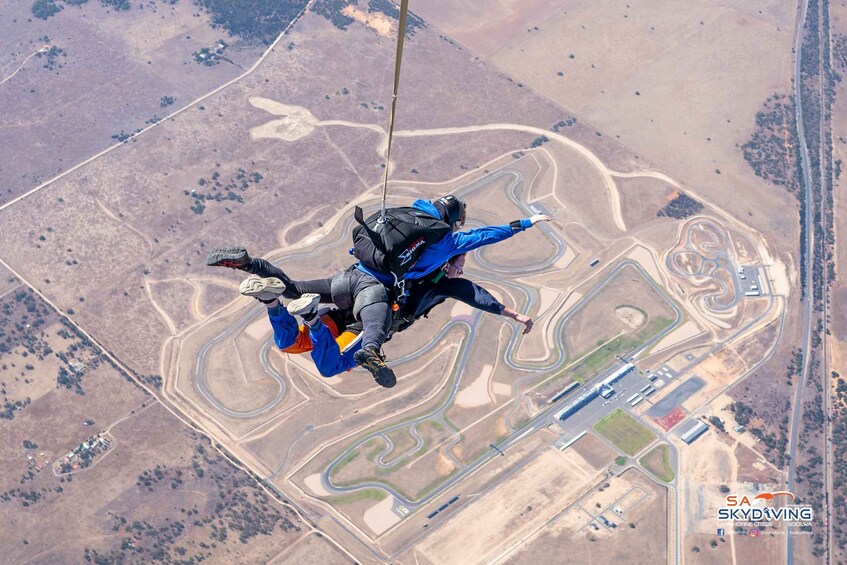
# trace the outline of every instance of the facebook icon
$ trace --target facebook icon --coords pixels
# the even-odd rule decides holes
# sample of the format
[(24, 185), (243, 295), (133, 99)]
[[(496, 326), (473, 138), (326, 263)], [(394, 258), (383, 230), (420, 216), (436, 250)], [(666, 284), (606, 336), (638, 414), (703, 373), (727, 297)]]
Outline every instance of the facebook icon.
[(723, 537), (725, 534), (725, 529), (723, 528), (718, 528), (717, 531), (717, 536), (719, 537)]

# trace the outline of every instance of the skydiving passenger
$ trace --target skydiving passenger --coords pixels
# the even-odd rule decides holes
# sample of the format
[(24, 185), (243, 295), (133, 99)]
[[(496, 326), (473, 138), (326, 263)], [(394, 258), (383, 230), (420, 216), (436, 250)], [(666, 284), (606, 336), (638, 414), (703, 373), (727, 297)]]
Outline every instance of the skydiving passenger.
[[(361, 323), (353, 320), (351, 312), (334, 309), (319, 308), (320, 297), (316, 294), (304, 294), (284, 307), (278, 299), (284, 291), (284, 285), (276, 278), (250, 277), (243, 282), (240, 290), (243, 295), (256, 298), (266, 305), (276, 344), (283, 352), (291, 354), (310, 352), (315, 365), (322, 376), (329, 377), (348, 371), (357, 365), (353, 356), (361, 347)], [(466, 257), (462, 254), (452, 259), (433, 277), (421, 280), (413, 285), (404, 304), (395, 315), (391, 334), (407, 329), (418, 319), (450, 297), (477, 309), (510, 318), (524, 325), (524, 335), (532, 329), (533, 322), (528, 316), (518, 313), (499, 302), (488, 291), (471, 281), (461, 278)], [(302, 317), (304, 324), (298, 325), (295, 316)]]
[[(280, 296), (294, 300), (305, 294), (318, 294), (320, 303), (333, 303), (341, 310), (352, 309), (354, 318), (363, 322), (362, 348), (354, 354), (356, 363), (370, 371), (379, 385), (391, 387), (397, 379), (380, 354), (382, 344), (386, 339), (392, 322), (391, 295), (396, 279), (390, 274), (377, 271), (358, 263), (331, 278), (306, 281), (293, 280), (281, 270), (262, 259), (251, 258), (243, 247), (216, 249), (208, 255), (207, 265), (234, 268), (265, 278), (277, 278), (283, 286)], [(550, 221), (547, 215), (536, 215), (504, 225), (482, 227), (466, 231), (457, 231), (465, 224), (466, 204), (450, 194), (433, 202), (419, 199), (411, 207), (446, 223), (453, 231), (427, 247), (403, 277), (405, 281), (416, 281), (436, 272), (452, 257), (486, 245), (497, 243), (529, 228), (541, 221)]]

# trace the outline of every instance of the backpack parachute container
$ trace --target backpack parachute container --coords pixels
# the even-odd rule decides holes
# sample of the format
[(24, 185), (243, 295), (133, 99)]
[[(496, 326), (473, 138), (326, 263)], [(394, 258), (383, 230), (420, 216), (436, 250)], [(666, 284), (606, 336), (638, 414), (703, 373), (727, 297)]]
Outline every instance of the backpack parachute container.
[(401, 207), (387, 209), (384, 213), (384, 220), (380, 219), (382, 215), (379, 211), (365, 219), (361, 208), (357, 206), (354, 213), (354, 218), (359, 225), (353, 231), (353, 254), (364, 266), (376, 271), (393, 275), (397, 281), (402, 280), (404, 276), (416, 263), (425, 249), (451, 232), (451, 227), (443, 221), (415, 208)]

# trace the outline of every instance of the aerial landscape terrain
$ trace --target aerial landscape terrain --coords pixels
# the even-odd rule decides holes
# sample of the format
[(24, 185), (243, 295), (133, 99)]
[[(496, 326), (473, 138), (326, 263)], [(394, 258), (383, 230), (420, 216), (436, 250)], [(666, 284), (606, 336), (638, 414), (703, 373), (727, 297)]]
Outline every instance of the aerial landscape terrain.
[[(388, 0), (0, 0), (0, 427), (0, 546), (8, 563), (375, 563), (416, 564), (645, 563), (847, 563), (847, 247), (837, 242), (847, 230), (842, 167), (847, 155), (847, 5), (826, 0), (661, 2), (617, 0), (410, 0), (403, 30), (400, 3)], [(546, 214), (551, 221), (467, 254), (464, 275), (534, 322), (529, 333), (516, 321), (449, 300), (383, 346), (398, 383), (384, 389), (362, 368), (323, 378), (310, 357), (279, 352), (263, 305), (238, 293), (244, 273), (205, 265), (209, 251), (240, 245), (299, 279), (318, 279), (349, 267), (354, 208), (379, 209), (386, 177), (388, 207), (454, 194), (467, 204), (466, 230)], [(388, 136), (398, 34), (405, 39), (392, 140)]]

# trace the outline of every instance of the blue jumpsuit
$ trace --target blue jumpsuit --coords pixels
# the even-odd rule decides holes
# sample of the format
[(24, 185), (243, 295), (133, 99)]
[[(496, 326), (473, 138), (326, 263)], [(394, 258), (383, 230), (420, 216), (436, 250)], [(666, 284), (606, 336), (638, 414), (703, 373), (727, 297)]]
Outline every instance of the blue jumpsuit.
[[(400, 326), (397, 331), (402, 331), (411, 325), (415, 319), (427, 314), (432, 308), (449, 298), (453, 298), (474, 308), (499, 315), (505, 306), (498, 301), (488, 291), (469, 280), (460, 278), (453, 279), (443, 278), (437, 284), (428, 280), (420, 282), (411, 287), (401, 315), (409, 321)], [(361, 347), (361, 339), (355, 342), (343, 352), (328, 328), (321, 322), (310, 328), (309, 333), (313, 348), (310, 354), (320, 374), (325, 377), (335, 376), (356, 366), (353, 356)], [(282, 350), (293, 344), (299, 332), (298, 322), (284, 307), (278, 306), (268, 310), (268, 314), (274, 333), (275, 344)]]

